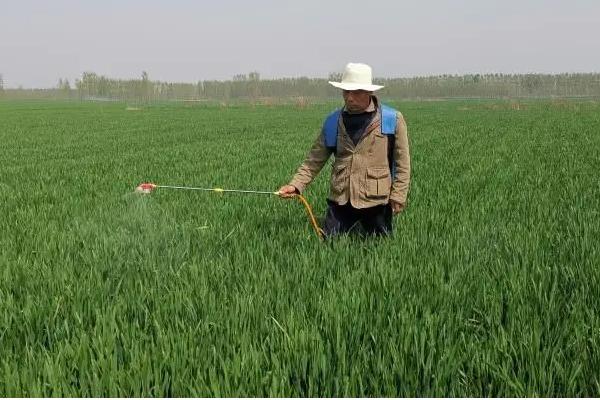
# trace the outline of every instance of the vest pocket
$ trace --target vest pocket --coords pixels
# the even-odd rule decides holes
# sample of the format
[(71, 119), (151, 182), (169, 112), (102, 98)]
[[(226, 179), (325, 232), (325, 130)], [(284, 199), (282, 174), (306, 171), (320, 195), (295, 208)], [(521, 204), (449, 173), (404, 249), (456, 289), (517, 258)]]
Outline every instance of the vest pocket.
[(391, 180), (389, 168), (375, 167), (367, 168), (366, 191), (366, 197), (385, 197), (389, 196), (390, 192), (391, 184)]

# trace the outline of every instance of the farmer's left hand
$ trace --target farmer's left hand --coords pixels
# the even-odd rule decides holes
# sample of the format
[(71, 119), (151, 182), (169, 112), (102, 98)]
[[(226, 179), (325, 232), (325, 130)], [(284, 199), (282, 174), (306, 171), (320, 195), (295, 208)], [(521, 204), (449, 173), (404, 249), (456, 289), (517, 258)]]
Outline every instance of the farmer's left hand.
[(393, 215), (396, 215), (403, 211), (405, 207), (405, 204), (391, 200), (390, 199), (390, 203), (393, 213)]

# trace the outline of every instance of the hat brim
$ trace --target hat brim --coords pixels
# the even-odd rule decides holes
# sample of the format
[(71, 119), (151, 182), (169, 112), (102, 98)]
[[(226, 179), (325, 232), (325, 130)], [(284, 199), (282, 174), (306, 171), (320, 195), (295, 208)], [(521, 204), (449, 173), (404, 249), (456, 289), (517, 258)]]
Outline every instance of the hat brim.
[(376, 91), (383, 88), (385, 86), (377, 85), (370, 85), (366, 84), (354, 83), (334, 82), (330, 81), (328, 83), (337, 88), (345, 90), (351, 90), (349, 91), (355, 90)]

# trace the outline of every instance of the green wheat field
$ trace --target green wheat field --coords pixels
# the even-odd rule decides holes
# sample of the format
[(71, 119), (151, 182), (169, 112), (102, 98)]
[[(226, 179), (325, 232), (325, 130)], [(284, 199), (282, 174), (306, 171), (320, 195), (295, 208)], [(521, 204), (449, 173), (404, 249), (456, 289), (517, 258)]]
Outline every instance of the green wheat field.
[[(538, 100), (518, 101), (476, 101), (388, 102), (403, 112), (408, 124), (413, 168), (408, 208), (395, 219), (395, 236), (378, 240), (349, 236), (322, 243), (315, 237), (301, 203), (267, 196), (160, 190), (146, 196), (134, 193), (137, 184), (148, 181), (160, 184), (274, 191), (287, 182), (303, 160), (326, 114), (340, 104), (258, 106), (157, 104), (130, 111), (124, 103), (0, 101), (0, 396), (600, 396), (600, 103), (591, 101)], [(305, 194), (318, 215), (325, 213), (330, 163)]]

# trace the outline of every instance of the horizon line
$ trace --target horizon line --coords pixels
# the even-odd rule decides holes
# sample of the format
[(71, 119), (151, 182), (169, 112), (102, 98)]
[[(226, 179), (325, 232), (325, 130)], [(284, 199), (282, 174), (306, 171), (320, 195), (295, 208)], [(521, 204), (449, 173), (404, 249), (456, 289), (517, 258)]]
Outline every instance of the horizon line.
[[(516, 76), (539, 75), (549, 76), (572, 75), (589, 75), (600, 74), (600, 71), (563, 71), (561, 72), (488, 72), (450, 73), (431, 74), (388, 77), (373, 77), (373, 81), (382, 80), (409, 79), (414, 79), (444, 77), (487, 76), (495, 75), (506, 76)], [(227, 79), (200, 79), (193, 81), (185, 81), (154, 79), (148, 73), (149, 78), (149, 82), (173, 84), (187, 84), (196, 85), (201, 82), (232, 82), (236, 76), (247, 76), (252, 73), (259, 73), (259, 81), (273, 81), (289, 79), (304, 79), (326, 80), (330, 77), (301, 75), (293, 76), (267, 77), (260, 76), (260, 71), (248, 71), (250, 72), (236, 74)], [(76, 79), (72, 81), (68, 78), (58, 77), (55, 86), (43, 86), (39, 87), (27, 86), (20, 84), (16, 86), (7, 86), (6, 76), (0, 71), (0, 75), (4, 90), (45, 90), (56, 89), (59, 81), (64, 79), (68, 80), (70, 84), (75, 84), (76, 81), (82, 77), (84, 73), (92, 73), (110, 80), (123, 81), (128, 81), (141, 80), (141, 73), (148, 71), (142, 70), (139, 76), (135, 77), (115, 77), (106, 75), (92, 71), (83, 71)], [(335, 74), (335, 71), (330, 74)]]

